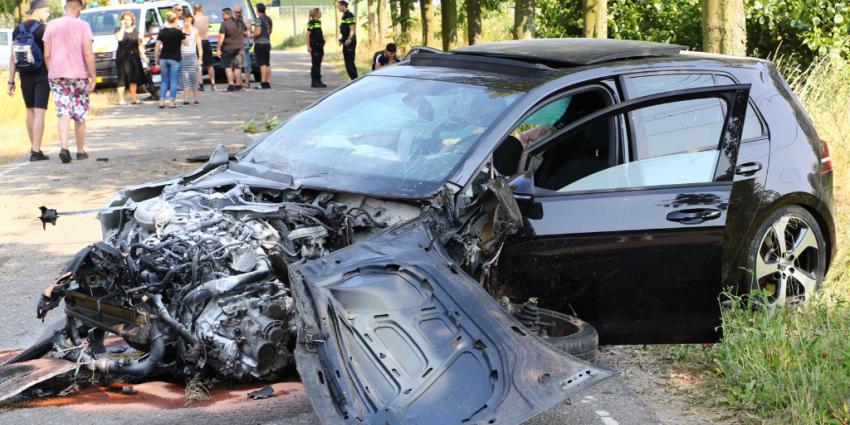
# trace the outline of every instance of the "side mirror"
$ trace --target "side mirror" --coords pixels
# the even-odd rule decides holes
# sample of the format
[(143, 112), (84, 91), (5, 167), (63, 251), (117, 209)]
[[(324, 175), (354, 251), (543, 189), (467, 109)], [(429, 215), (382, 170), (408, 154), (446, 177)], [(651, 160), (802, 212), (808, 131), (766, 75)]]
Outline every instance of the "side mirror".
[(507, 183), (511, 189), (517, 205), (524, 216), (533, 219), (537, 219), (542, 217), (542, 211), (539, 204), (534, 197), (534, 189), (533, 178), (529, 172), (522, 172)]

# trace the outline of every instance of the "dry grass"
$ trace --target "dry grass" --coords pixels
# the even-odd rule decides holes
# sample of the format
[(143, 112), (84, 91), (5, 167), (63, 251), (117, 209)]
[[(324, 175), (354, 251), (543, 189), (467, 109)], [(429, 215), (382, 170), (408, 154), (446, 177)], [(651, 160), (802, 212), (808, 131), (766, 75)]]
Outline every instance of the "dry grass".
[[(13, 97), (9, 97), (5, 92), (0, 94), (0, 128), (3, 128), (3, 135), (0, 141), (0, 164), (8, 163), (17, 159), (29, 152), (30, 146), (26, 128), (26, 110), (20, 90), (20, 83), (18, 79), (18, 89)], [(42, 150), (49, 151), (55, 150), (58, 145), (57, 123), (52, 98), (48, 105), (44, 135), (42, 143)], [(116, 100), (114, 91), (98, 91), (91, 98), (91, 117), (101, 110)], [(0, 75), (0, 81), (7, 81), (8, 74), (5, 70)]]

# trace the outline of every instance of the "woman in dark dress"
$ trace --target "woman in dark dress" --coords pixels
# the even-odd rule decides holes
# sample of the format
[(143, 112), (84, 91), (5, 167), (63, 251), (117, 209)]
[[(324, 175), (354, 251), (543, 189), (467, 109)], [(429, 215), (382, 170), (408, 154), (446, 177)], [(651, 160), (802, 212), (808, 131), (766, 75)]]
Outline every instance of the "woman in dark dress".
[(141, 61), (141, 58), (144, 53), (144, 49), (138, 29), (135, 24), (135, 17), (133, 13), (129, 11), (125, 11), (120, 15), (121, 27), (115, 34), (118, 44), (116, 55), (116, 62), (118, 74), (118, 87), (119, 104), (124, 105), (124, 93), (125, 87), (129, 87), (130, 99), (130, 104), (139, 104), (142, 102), (137, 99), (137, 84), (145, 84), (144, 72)]

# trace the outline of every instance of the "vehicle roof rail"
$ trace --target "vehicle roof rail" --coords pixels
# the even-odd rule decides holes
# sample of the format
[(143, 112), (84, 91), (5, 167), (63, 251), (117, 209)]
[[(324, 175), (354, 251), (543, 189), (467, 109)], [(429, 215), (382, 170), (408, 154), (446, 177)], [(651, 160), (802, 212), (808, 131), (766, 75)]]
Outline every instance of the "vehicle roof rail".
[(495, 73), (501, 73), (533, 78), (554, 70), (546, 65), (517, 60), (476, 55), (469, 55), (456, 53), (424, 51), (413, 52), (409, 57), (409, 62), (411, 66), (452, 68)]

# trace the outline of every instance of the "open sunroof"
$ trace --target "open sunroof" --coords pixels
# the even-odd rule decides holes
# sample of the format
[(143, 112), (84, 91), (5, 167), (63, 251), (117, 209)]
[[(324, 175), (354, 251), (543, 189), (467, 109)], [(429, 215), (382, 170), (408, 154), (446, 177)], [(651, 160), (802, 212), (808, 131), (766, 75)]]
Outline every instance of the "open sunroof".
[(544, 63), (551, 66), (575, 66), (590, 65), (609, 61), (632, 58), (669, 56), (676, 55), (682, 50), (686, 50), (687, 46), (672, 44), (626, 40), (579, 38), (568, 38), (566, 39), (539, 39), (517, 40), (480, 44), (453, 50), (455, 53), (529, 61)]

